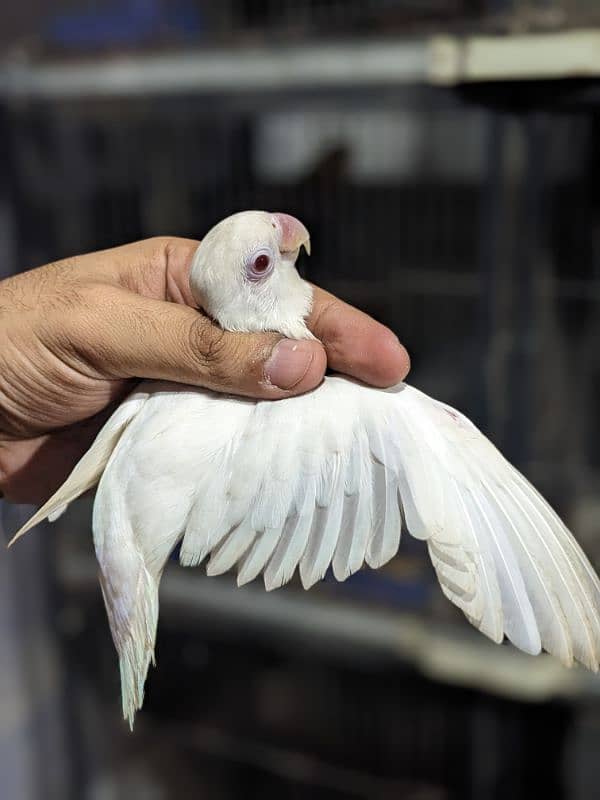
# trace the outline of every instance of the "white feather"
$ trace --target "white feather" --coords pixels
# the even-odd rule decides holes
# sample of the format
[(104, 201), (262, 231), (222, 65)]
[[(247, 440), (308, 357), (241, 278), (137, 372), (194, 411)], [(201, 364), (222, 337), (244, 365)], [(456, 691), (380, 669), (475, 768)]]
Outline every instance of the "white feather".
[(142, 407), (148, 395), (143, 389), (143, 385), (123, 401), (103, 427), (91, 447), (84, 455), (68, 478), (51, 498), (22, 526), (9, 543), (9, 547), (36, 525), (46, 519), (53, 523), (66, 511), (70, 503), (97, 484), (123, 432)]
[(323, 578), (332, 561), (339, 535), (343, 514), (345, 496), (344, 491), (344, 484), (345, 478), (342, 457), (336, 453), (326, 465), (321, 477), (323, 487), (321, 491), (320, 502), (315, 514), (315, 519), (308, 544), (300, 563), (300, 574), (303, 586), (307, 589)]
[(268, 591), (278, 588), (291, 580), (298, 565), (305, 551), (313, 525), (316, 502), (316, 480), (313, 478), (306, 480), (304, 487), (304, 497), (297, 506), (295, 515), (288, 518), (282, 532), (281, 538), (277, 544), (264, 574), (265, 587)]

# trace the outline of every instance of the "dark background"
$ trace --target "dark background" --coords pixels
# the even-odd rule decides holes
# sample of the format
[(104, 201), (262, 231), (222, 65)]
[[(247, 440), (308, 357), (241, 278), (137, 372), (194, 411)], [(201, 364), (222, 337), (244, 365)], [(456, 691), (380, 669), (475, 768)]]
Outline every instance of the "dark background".
[[(263, 208), (296, 214), (312, 232), (313, 256), (302, 264), (310, 278), (389, 324), (412, 353), (411, 383), (466, 412), (558, 508), (596, 565), (600, 564), (600, 348), (599, 83), (581, 75), (436, 85), (427, 67), (432, 36), (563, 34), (600, 25), (600, 8), (591, 0), (488, 2), (484, 0), (338, 0), (68, 2), (48, 4), (24, 0), (0, 13), (0, 276), (78, 253), (158, 234), (200, 237), (214, 222), (238, 209)], [(508, 797), (595, 798), (600, 775), (596, 754), (600, 743), (599, 680), (579, 670), (568, 672), (546, 657), (534, 659), (486, 642), (443, 600), (419, 546), (405, 538), (399, 556), (378, 574), (366, 570), (340, 586), (328, 580), (306, 595), (295, 585), (267, 597), (259, 585), (236, 591), (230, 582), (172, 565), (162, 583), (157, 668), (150, 675), (146, 705), (132, 737), (120, 717), (117, 665), (95, 576), (88, 501), (0, 558), (0, 795), (3, 800), (161, 798), (381, 798), (483, 800)], [(373, 81), (360, 49), (368, 43), (372, 59), (391, 46), (400, 61)], [(299, 81), (284, 66), (292, 56), (313, 67), (313, 77)], [(4, 507), (4, 526), (9, 533), (28, 510)], [(249, 52), (253, 64), (247, 75), (235, 65)], [(573, 44), (557, 38), (557, 57)], [(268, 81), (255, 79), (264, 62)]]

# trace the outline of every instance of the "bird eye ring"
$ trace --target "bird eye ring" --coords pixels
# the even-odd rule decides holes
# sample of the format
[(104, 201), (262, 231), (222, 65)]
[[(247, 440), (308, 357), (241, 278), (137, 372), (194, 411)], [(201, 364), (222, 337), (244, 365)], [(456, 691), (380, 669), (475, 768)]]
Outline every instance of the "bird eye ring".
[(253, 253), (246, 262), (246, 275), (249, 280), (256, 281), (263, 279), (273, 270), (273, 260), (271, 251), (267, 249), (261, 249)]

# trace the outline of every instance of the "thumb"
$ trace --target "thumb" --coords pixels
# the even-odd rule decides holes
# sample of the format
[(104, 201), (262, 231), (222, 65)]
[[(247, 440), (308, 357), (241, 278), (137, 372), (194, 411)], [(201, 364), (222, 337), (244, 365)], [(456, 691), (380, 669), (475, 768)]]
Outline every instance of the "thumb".
[(76, 322), (78, 329), (75, 337), (77, 354), (104, 376), (112, 378), (147, 378), (168, 380), (256, 398), (276, 399), (305, 392), (317, 386), (323, 378), (326, 367), (326, 355), (323, 346), (317, 341), (283, 339), (277, 334), (249, 334), (224, 331), (200, 312), (187, 306), (148, 298), (119, 287), (101, 286), (93, 312), (95, 318)]

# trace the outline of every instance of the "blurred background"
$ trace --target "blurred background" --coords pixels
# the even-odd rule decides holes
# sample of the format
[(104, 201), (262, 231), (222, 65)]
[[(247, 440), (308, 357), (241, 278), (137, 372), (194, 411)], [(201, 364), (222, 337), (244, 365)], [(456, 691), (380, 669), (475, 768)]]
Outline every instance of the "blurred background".
[[(218, 219), (243, 208), (263, 208), (296, 214), (312, 232), (313, 256), (302, 265), (310, 278), (390, 325), (412, 353), (411, 383), (469, 414), (560, 510), (596, 566), (600, 565), (600, 214), (600, 4), (595, 0), (133, 0), (93, 2), (22, 0), (0, 10), (0, 276), (70, 255), (161, 233), (200, 238)], [(399, 556), (378, 574), (366, 569), (341, 586), (328, 579), (306, 594), (296, 584), (268, 596), (258, 584), (236, 591), (230, 578), (213, 579), (171, 563), (162, 583), (157, 662), (133, 736), (120, 718), (118, 668), (96, 579), (88, 499), (0, 559), (0, 796), (5, 800), (157, 800), (197, 796), (210, 800), (273, 798), (446, 800), (597, 797), (600, 783), (600, 678), (487, 642), (443, 599), (421, 548), (405, 537)], [(28, 509), (3, 507), (5, 535), (15, 530)]]

